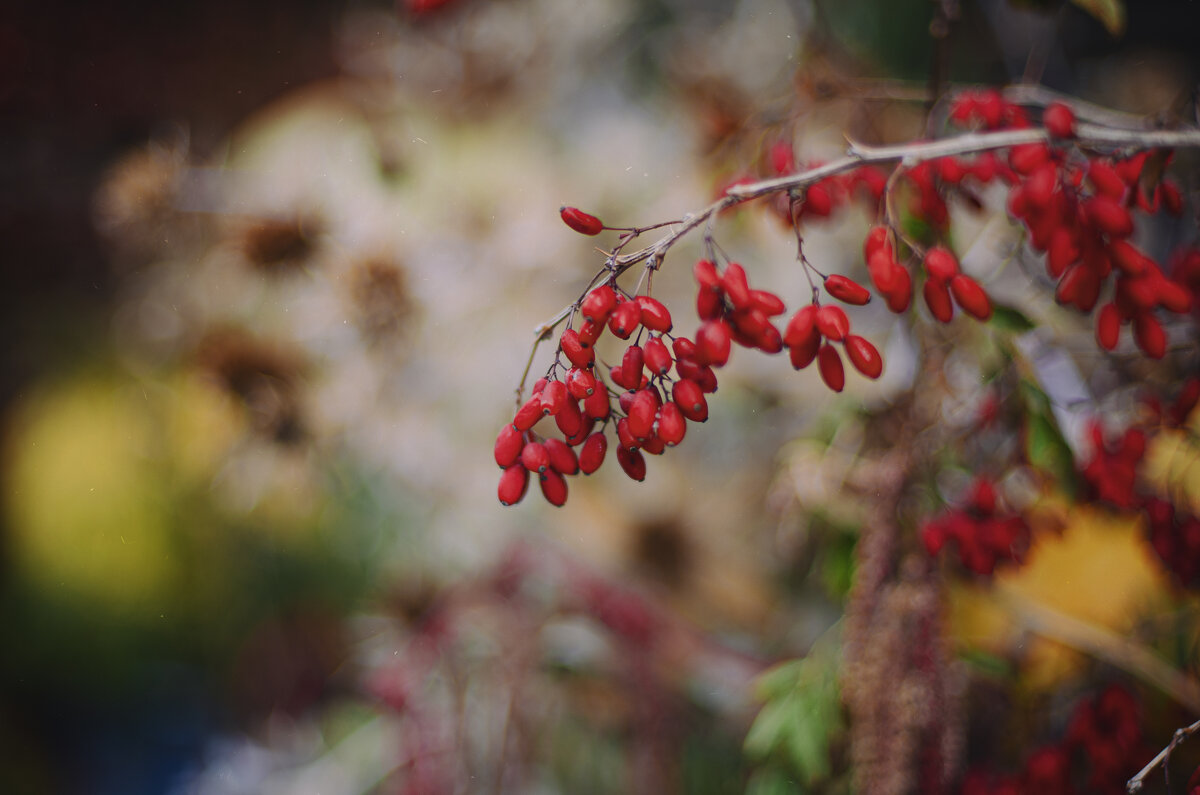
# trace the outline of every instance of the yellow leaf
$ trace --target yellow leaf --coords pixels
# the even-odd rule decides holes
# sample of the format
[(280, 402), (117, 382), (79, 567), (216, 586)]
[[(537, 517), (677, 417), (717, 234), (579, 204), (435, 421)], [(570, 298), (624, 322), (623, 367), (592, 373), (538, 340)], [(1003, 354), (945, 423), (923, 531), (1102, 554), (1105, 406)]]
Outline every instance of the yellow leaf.
[(1072, 0), (1073, 3), (1094, 17), (1115, 37), (1121, 36), (1125, 30), (1126, 20), (1126, 14), (1123, 0)]

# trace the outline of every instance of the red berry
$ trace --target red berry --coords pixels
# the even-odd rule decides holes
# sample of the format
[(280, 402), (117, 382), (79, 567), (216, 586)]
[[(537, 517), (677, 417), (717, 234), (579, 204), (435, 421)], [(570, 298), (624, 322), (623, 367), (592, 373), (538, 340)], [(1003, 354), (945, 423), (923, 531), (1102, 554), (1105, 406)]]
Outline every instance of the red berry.
[(515, 464), (505, 469), (500, 478), (498, 489), (499, 502), (506, 506), (518, 503), (524, 496), (527, 490), (529, 479), (528, 470), (520, 464)]
[(1124, 238), (1129, 236), (1133, 230), (1132, 218), (1128, 210), (1117, 201), (1106, 196), (1095, 196), (1084, 202), (1083, 207), (1084, 212), (1089, 221), (1098, 229), (1112, 238)]
[(539, 479), (542, 492), (546, 500), (553, 506), (560, 507), (566, 502), (568, 489), (566, 481), (562, 474), (551, 469), (542, 474)]
[(540, 395), (544, 414), (548, 416), (556, 416), (570, 399), (566, 385), (562, 381), (555, 380), (549, 382)]
[(1121, 324), (1121, 315), (1115, 303), (1108, 303), (1101, 307), (1097, 315), (1096, 326), (1096, 338), (1099, 345), (1106, 350), (1113, 351), (1118, 343)]
[(578, 403), (575, 398), (568, 398), (558, 412), (554, 415), (556, 424), (565, 437), (569, 438), (574, 437), (582, 431), (585, 421)]
[(731, 350), (731, 331), (729, 325), (722, 319), (704, 321), (696, 331), (696, 347), (698, 356), (703, 363), (715, 366), (722, 366), (728, 362)]
[(964, 274), (958, 274), (950, 281), (949, 288), (955, 300), (963, 310), (981, 321), (985, 321), (991, 317), (992, 311), (991, 302), (983, 288), (972, 278)]
[(776, 316), (782, 314), (786, 311), (786, 307), (783, 301), (773, 293), (763, 290), (753, 289), (750, 291), (751, 307), (768, 317)]
[(628, 339), (641, 321), (641, 309), (635, 301), (625, 301), (618, 304), (611, 313), (608, 322), (608, 328), (616, 336), (621, 339)]
[(949, 323), (953, 314), (950, 292), (945, 282), (934, 279), (926, 279), (923, 289), (923, 294), (927, 307), (934, 318), (943, 323)]
[(874, 255), (881, 251), (887, 254), (888, 258), (892, 258), (892, 246), (890, 240), (890, 232), (887, 226), (877, 225), (870, 229), (864, 241), (864, 261), (869, 263)]
[(652, 388), (645, 388), (637, 391), (628, 410), (629, 430), (635, 439), (643, 443), (653, 435), (653, 425), (658, 409), (659, 402), (656, 391)]
[(855, 368), (866, 377), (873, 379), (878, 378), (882, 371), (883, 362), (879, 352), (872, 343), (860, 336), (854, 335), (847, 335), (844, 344), (845, 350)]
[(597, 387), (597, 382), (591, 370), (574, 367), (567, 372), (566, 381), (567, 387), (571, 396), (578, 400), (583, 400), (594, 392)]
[(541, 473), (545, 472), (549, 467), (550, 458), (549, 452), (543, 443), (537, 442), (530, 442), (523, 447), (521, 454), (521, 463), (528, 471)]
[(675, 446), (683, 439), (686, 432), (686, 420), (679, 406), (674, 402), (666, 402), (659, 408), (657, 436), (666, 446)]
[(849, 278), (839, 274), (832, 274), (824, 279), (824, 287), (831, 296), (846, 303), (854, 305), (864, 305), (870, 301), (871, 296), (868, 290)]
[(497, 438), (494, 449), (494, 456), (497, 464), (502, 468), (507, 468), (517, 461), (525, 443), (524, 434), (518, 430), (511, 423), (505, 425), (501, 430)]
[(697, 316), (703, 320), (715, 319), (721, 316), (724, 310), (724, 301), (723, 292), (719, 291), (700, 290), (697, 295), (696, 304)]
[(1097, 192), (1113, 199), (1120, 199), (1126, 190), (1126, 184), (1112, 165), (1106, 161), (1098, 159), (1092, 159), (1088, 165), (1088, 178)]
[(581, 304), (581, 312), (585, 320), (598, 324), (604, 323), (616, 305), (616, 294), (612, 287), (606, 284), (597, 287), (589, 292)]
[(672, 398), (687, 419), (698, 422), (704, 422), (708, 416), (707, 402), (699, 385), (695, 382), (688, 379), (680, 379), (675, 382), (672, 389)]
[(669, 372), (673, 362), (672, 358), (665, 344), (660, 337), (651, 337), (643, 348), (645, 364), (651, 372), (660, 376), (665, 376)]
[(621, 370), (622, 379), (618, 380), (614, 373), (614, 378), (620, 386), (630, 389), (636, 389), (640, 387), (644, 368), (644, 351), (639, 345), (631, 345), (625, 351), (622, 359)]
[(959, 264), (954, 254), (946, 248), (941, 246), (935, 246), (928, 251), (924, 260), (924, 267), (931, 277), (948, 283), (959, 271)]
[(575, 475), (579, 470), (578, 460), (574, 450), (564, 442), (558, 439), (550, 438), (543, 442), (549, 454), (549, 462), (551, 469), (565, 475)]
[(636, 450), (630, 450), (620, 446), (617, 450), (617, 456), (618, 462), (625, 473), (632, 479), (640, 482), (644, 480), (646, 476), (646, 465), (645, 460), (640, 451)]
[(721, 292), (723, 289), (720, 275), (712, 261), (706, 260), (699, 260), (693, 268), (693, 274), (703, 290), (713, 292)]
[(803, 209), (806, 214), (821, 217), (829, 216), (832, 211), (834, 203), (828, 187), (822, 181), (812, 185), (806, 190)]
[(1051, 136), (1055, 138), (1066, 138), (1073, 137), (1075, 133), (1075, 115), (1071, 108), (1060, 102), (1054, 102), (1047, 106), (1043, 114), (1043, 124)]
[(789, 347), (789, 356), (793, 367), (798, 370), (806, 368), (816, 358), (818, 350), (821, 346), (822, 339), (819, 334), (814, 333), (806, 340), (798, 344)]
[(542, 402), (539, 394), (534, 394), (517, 412), (512, 423), (515, 428), (520, 431), (526, 431), (533, 427), (544, 415)]
[(825, 305), (818, 309), (815, 318), (815, 324), (818, 331), (826, 338), (835, 341), (842, 341), (850, 328), (849, 320), (844, 310), (835, 305)]
[(587, 320), (581, 326), (578, 332), (580, 343), (585, 347), (590, 347), (594, 345), (603, 332), (606, 325), (605, 321), (597, 322)]
[(669, 332), (673, 326), (671, 316), (665, 305), (652, 297), (643, 295), (635, 298), (635, 302), (640, 309), (640, 323), (651, 331), (664, 332)]
[(618, 444), (618, 449), (635, 450), (641, 446), (641, 441), (635, 437), (629, 427), (629, 423), (628, 418), (623, 417), (618, 420), (616, 424), (616, 428)]
[(736, 263), (729, 263), (721, 277), (721, 286), (736, 310), (749, 308), (750, 302), (750, 290), (744, 268)]
[(589, 435), (584, 442), (579, 454), (579, 468), (585, 474), (591, 474), (597, 470), (603, 462), (607, 449), (607, 438), (602, 430)]
[(793, 315), (786, 328), (783, 337), (784, 344), (791, 347), (807, 344), (810, 340), (820, 338), (815, 325), (818, 306), (810, 304), (801, 308)]
[(895, 286), (885, 294), (888, 309), (897, 314), (907, 311), (912, 299), (912, 280), (907, 268), (897, 265), (893, 274), (896, 281)]
[(562, 219), (571, 229), (582, 234), (592, 236), (599, 234), (604, 228), (604, 224), (596, 217), (581, 211), (576, 208), (564, 206), (560, 208), (560, 215)]
[(831, 344), (825, 343), (818, 352), (818, 367), (822, 378), (828, 387), (835, 392), (841, 392), (844, 386), (845, 375), (843, 365), (840, 356), (835, 348)]
[(1166, 345), (1165, 332), (1156, 317), (1150, 312), (1142, 312), (1133, 318), (1134, 339), (1139, 348), (1151, 358), (1160, 359), (1165, 355)]
[(594, 350), (590, 345), (585, 345), (581, 340), (579, 333), (573, 329), (565, 329), (560, 338), (560, 346), (564, 354), (574, 367), (587, 368), (594, 362), (595, 355)]
[(608, 417), (611, 411), (608, 391), (603, 384), (597, 383), (597, 387), (593, 394), (585, 398), (583, 402), (583, 410), (585, 415), (590, 418), (598, 420), (602, 420)]

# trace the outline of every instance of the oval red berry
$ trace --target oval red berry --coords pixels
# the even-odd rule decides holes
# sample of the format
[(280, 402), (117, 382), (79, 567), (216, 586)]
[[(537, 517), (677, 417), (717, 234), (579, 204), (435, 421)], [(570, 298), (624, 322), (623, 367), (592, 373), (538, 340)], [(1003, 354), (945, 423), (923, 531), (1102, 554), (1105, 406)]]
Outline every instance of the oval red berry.
[(598, 218), (573, 207), (560, 207), (560, 215), (562, 219), (570, 228), (579, 233), (591, 236), (597, 235), (604, 229), (604, 225)]

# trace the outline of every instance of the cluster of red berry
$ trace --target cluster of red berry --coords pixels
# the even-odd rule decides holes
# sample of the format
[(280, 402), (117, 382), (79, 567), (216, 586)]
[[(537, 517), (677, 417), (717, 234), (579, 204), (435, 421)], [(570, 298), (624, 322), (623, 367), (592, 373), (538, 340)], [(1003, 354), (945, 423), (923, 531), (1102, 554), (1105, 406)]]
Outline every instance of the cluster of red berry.
[(921, 539), (928, 553), (935, 557), (950, 541), (956, 545), (961, 563), (968, 570), (982, 576), (991, 576), (999, 563), (1021, 563), (1030, 542), (1030, 527), (1020, 514), (998, 512), (995, 488), (991, 481), (982, 477), (976, 479), (964, 504), (925, 522), (920, 531)]
[[(1126, 780), (1138, 771), (1152, 754), (1144, 743), (1139, 705), (1133, 695), (1121, 685), (1109, 685), (1097, 696), (1080, 702), (1072, 714), (1066, 737), (1062, 743), (1040, 747), (1028, 756), (1022, 770), (1015, 774), (1000, 774), (977, 767), (968, 771), (961, 784), (960, 795), (1071, 795), (1080, 792), (1117, 795), (1124, 792)], [(1075, 758), (1083, 761), (1081, 767), (1087, 771), (1086, 787), (1081, 790), (1072, 782)]]
[[(1187, 588), (1200, 587), (1200, 518), (1164, 499), (1142, 492), (1139, 488), (1138, 471), (1145, 455), (1147, 440), (1146, 429), (1131, 426), (1115, 443), (1107, 443), (1101, 423), (1093, 422), (1089, 428), (1093, 449), (1093, 456), (1082, 468), (1081, 473), (1093, 498), (1123, 511), (1139, 511), (1146, 517), (1150, 542), (1160, 559), (1181, 586)], [(1177, 398), (1170, 406), (1162, 407), (1156, 399), (1148, 402), (1150, 412), (1163, 426), (1176, 427), (1184, 424), (1200, 398), (1200, 378), (1192, 378), (1186, 382)]]
[[(1154, 310), (1159, 308), (1185, 314), (1193, 303), (1188, 289), (1166, 277), (1156, 261), (1128, 241), (1134, 230), (1133, 212), (1156, 213), (1160, 207), (1177, 216), (1183, 212), (1181, 190), (1170, 180), (1150, 177), (1167, 164), (1169, 153), (1144, 151), (1126, 158), (1086, 157), (1071, 148), (1034, 142), (1012, 147), (1007, 164), (998, 174), (1012, 187), (1008, 203), (1009, 214), (1026, 224), (1032, 248), (1045, 253), (1047, 274), (1057, 282), (1055, 300), (1087, 314), (1093, 310), (1109, 277), (1116, 275), (1112, 300), (1101, 307), (1096, 318), (1096, 340), (1106, 351), (1116, 348), (1122, 324), (1132, 323), (1136, 345), (1151, 358), (1163, 357), (1167, 338)], [(964, 124), (978, 123), (989, 129), (1022, 128), (1032, 124), (1023, 108), (1005, 101), (996, 91), (962, 96), (951, 110), (951, 118)], [(1053, 138), (1068, 140), (1075, 135), (1075, 116), (1068, 106), (1056, 102), (1045, 109), (1041, 121)]]

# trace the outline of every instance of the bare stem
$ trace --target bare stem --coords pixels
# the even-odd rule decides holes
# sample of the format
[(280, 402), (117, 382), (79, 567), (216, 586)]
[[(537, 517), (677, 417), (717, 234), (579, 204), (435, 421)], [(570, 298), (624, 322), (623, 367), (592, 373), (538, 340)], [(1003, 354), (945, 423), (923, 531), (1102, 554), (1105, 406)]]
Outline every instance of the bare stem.
[(1144, 779), (1158, 767), (1162, 765), (1165, 771), (1170, 755), (1178, 745), (1192, 735), (1200, 731), (1200, 720), (1188, 726), (1177, 730), (1174, 734), (1170, 743), (1159, 752), (1146, 766), (1126, 783), (1126, 793), (1138, 793), (1142, 788)]

